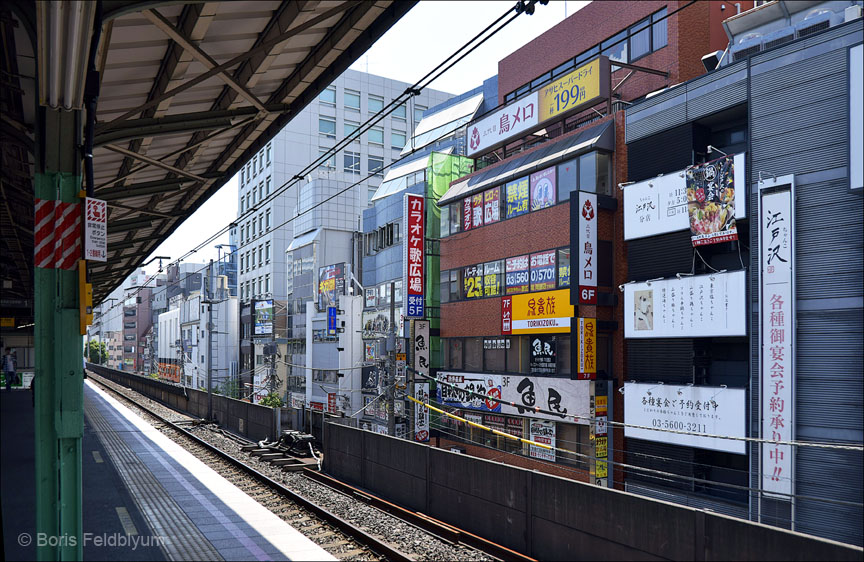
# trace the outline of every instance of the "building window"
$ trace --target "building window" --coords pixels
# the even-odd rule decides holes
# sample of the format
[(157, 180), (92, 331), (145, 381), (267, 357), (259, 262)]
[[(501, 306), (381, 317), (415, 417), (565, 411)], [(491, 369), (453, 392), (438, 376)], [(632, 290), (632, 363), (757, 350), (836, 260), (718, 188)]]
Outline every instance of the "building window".
[(667, 14), (667, 9), (664, 8), (652, 15), (652, 22), (654, 22), (652, 26), (652, 47), (655, 51), (667, 45), (667, 20), (665, 19)]
[(630, 43), (629, 48), (631, 61), (638, 59), (647, 54), (651, 51), (651, 38), (650, 19), (646, 18), (630, 28)]
[[(319, 163), (319, 168), (330, 170), (336, 170), (335, 159), (335, 154), (330, 154)], [(330, 151), (326, 149), (319, 149), (319, 158), (325, 157)]]
[(258, 248), (258, 263), (259, 267), (263, 265), (263, 245), (259, 245)]
[(269, 231), (271, 227), (271, 211), (269, 208), (266, 212), (265, 217), (265, 226), (267, 231)]
[(271, 243), (269, 240), (265, 245), (265, 257), (266, 263), (270, 264), (271, 256)]
[(378, 126), (370, 128), (367, 132), (367, 136), (369, 144), (384, 145), (384, 131), (382, 127)]
[(264, 292), (269, 294), (271, 291), (271, 278), (270, 274), (267, 274), (265, 278), (265, 288)]
[(360, 154), (355, 152), (345, 151), (343, 156), (344, 164), (344, 172), (348, 173), (359, 174), (360, 172)]
[(264, 154), (260, 152), (258, 161), (259, 163), (259, 173), (263, 172), (264, 164)]
[(269, 196), (271, 191), (271, 177), (268, 176), (265, 183), (265, 196)]
[(383, 176), (383, 170), (384, 162), (383, 158), (369, 156), (368, 161), (368, 172), (373, 174), (377, 176)]
[(405, 132), (401, 131), (393, 130), (391, 133), (391, 147), (395, 149), (401, 149), (405, 147), (406, 143), (406, 136)]
[(330, 138), (335, 138), (336, 134), (336, 123), (335, 119), (319, 117), (319, 133), (324, 136)]
[(266, 147), (266, 158), (267, 164), (271, 164), (271, 155), (272, 143), (268, 143)]
[(319, 95), (319, 99), (320, 103), (330, 106), (335, 106), (336, 102), (336, 91), (335, 87), (329, 87), (322, 91)]
[(344, 105), (346, 109), (360, 111), (360, 92), (346, 89), (344, 93)]
[(404, 121), (406, 120), (407, 110), (404, 101), (402, 104), (396, 107), (392, 114), (392, 118)]
[[(611, 61), (628, 62), (628, 50), (627, 31), (626, 30), (617, 34), (601, 43), (602, 54), (608, 56)], [(618, 68), (613, 65), (611, 68), (613, 72)]]
[(359, 129), (359, 123), (354, 121), (344, 120), (344, 135), (346, 138), (350, 136)]
[(264, 187), (263, 189), (264, 184), (262, 181), (258, 186), (258, 199), (259, 201), (263, 201), (264, 195)]
[(244, 167), (239, 171), (241, 172), (240, 177), (240, 184), (242, 188), (245, 184), (245, 167)]
[(415, 105), (414, 110), (414, 126), (416, 127), (422, 119), (423, 115), (427, 108), (419, 105)]
[(368, 97), (368, 114), (375, 114), (383, 110), (384, 105), (384, 101), (383, 97), (375, 95), (370, 94)]

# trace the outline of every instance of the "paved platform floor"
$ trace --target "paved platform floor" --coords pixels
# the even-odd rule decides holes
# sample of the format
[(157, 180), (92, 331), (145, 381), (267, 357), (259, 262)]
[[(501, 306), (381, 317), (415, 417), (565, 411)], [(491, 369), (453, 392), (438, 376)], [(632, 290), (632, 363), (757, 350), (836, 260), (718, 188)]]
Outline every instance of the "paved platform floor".
[[(85, 381), (85, 428), (83, 440), (83, 512), (84, 560), (334, 560), (330, 555), (125, 407), (89, 382)], [(5, 560), (32, 560), (35, 556), (34, 538), (35, 511), (33, 433), (33, 410), (29, 391), (3, 391), (0, 409), (2, 416), (2, 474), (0, 491)], [(30, 543), (19, 539), (23, 533), (31, 537)]]

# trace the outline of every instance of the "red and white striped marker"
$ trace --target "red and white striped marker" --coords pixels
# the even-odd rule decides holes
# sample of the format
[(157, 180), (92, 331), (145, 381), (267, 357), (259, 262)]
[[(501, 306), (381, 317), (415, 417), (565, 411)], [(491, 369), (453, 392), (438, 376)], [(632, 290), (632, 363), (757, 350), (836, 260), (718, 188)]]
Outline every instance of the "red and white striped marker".
[(36, 267), (52, 269), (74, 269), (81, 256), (81, 203), (65, 203), (60, 201), (35, 199), (35, 221), (34, 235), (35, 239), (34, 260)]

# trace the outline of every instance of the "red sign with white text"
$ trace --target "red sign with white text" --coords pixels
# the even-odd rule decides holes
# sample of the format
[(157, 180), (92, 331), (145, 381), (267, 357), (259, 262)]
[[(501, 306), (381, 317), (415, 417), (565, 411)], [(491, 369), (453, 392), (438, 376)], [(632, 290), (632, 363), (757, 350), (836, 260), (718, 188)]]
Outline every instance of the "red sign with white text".
[(512, 297), (503, 297), (501, 302), (502, 306), (501, 316), (502, 318), (502, 335), (510, 335), (512, 330)]

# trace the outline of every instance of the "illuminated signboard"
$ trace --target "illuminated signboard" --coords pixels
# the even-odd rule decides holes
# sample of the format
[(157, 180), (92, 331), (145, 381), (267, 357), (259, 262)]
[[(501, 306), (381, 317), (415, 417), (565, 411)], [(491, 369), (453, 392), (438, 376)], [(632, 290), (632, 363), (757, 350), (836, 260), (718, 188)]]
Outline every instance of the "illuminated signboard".
[(407, 288), (405, 292), (405, 318), (423, 318), (425, 314), (424, 305), (424, 293), (425, 241), (425, 201), (423, 195), (413, 194), (405, 194), (404, 204), (405, 236), (404, 248), (403, 252), (405, 284)]
[(568, 289), (515, 295), (510, 296), (512, 313), (511, 334), (559, 333), (569, 333), (571, 320), (575, 311), (569, 301), (570, 293)]

